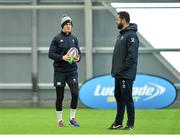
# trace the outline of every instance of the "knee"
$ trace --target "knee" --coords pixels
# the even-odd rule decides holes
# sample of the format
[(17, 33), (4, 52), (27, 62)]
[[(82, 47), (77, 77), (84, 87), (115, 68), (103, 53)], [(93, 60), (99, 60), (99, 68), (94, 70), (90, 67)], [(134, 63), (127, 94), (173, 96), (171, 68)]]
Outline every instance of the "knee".
[(79, 93), (79, 89), (77, 85), (73, 85), (75, 86), (71, 87), (71, 90), (72, 96), (78, 97)]
[(118, 92), (115, 91), (114, 96), (117, 100), (118, 99), (120, 95), (119, 96)]
[(74, 92), (76, 93), (72, 93), (72, 99), (78, 99), (79, 94), (77, 93), (79, 92)]
[(62, 102), (64, 98), (64, 95), (60, 96), (59, 95), (56, 99), (56, 102)]

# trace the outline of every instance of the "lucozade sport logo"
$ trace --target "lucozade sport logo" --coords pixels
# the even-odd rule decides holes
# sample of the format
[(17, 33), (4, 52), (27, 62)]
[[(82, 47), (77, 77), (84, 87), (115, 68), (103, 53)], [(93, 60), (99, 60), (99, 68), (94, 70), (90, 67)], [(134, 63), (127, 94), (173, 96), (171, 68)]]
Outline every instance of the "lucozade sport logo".
[(158, 96), (162, 95), (165, 91), (166, 93), (166, 89), (162, 86), (158, 84), (154, 83), (147, 83), (147, 85), (145, 85), (142, 87), (133, 87), (133, 96), (138, 96), (138, 97), (142, 96), (146, 96), (147, 97), (142, 100), (145, 101), (158, 97), (156, 96)]
[[(135, 108), (162, 108), (172, 104), (176, 97), (176, 90), (174, 86), (168, 81), (162, 78), (155, 76), (143, 74), (138, 74), (134, 83), (133, 88), (133, 97), (135, 105)], [(114, 80), (111, 76), (107, 75), (108, 76), (100, 76), (87, 81), (82, 86), (80, 90), (80, 99), (82, 103), (89, 107), (94, 108), (98, 108), (109, 109), (116, 108), (116, 104), (114, 96)]]

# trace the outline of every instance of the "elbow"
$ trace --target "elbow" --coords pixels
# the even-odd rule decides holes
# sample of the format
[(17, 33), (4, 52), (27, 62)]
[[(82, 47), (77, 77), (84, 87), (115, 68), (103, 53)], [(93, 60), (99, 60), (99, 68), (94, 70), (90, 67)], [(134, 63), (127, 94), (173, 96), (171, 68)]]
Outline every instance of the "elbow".
[(49, 51), (48, 56), (49, 57), (47, 58), (52, 59), (52, 55)]

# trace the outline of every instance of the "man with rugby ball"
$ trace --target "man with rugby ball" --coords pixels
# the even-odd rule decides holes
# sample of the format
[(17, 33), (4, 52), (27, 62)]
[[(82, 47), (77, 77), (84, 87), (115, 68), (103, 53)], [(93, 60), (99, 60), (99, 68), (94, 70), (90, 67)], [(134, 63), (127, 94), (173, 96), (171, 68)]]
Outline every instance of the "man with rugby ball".
[(61, 28), (62, 28), (61, 32), (54, 37), (52, 41), (50, 46), (48, 55), (50, 59), (54, 60), (54, 85), (56, 88), (56, 104), (55, 102), (56, 107), (56, 111), (58, 123), (59, 128), (60, 127), (64, 127), (64, 123), (62, 115), (63, 113), (62, 104), (64, 96), (64, 91), (66, 83), (67, 83), (69, 87), (71, 92), (71, 96), (70, 113), (70, 117), (69, 124), (77, 127), (81, 125), (76, 121), (75, 117), (78, 101), (78, 93), (79, 89), (78, 82), (77, 61), (79, 63), (81, 54), (79, 46), (77, 37), (72, 34), (71, 31), (73, 26), (72, 21), (72, 19), (68, 16), (63, 16), (61, 20)]

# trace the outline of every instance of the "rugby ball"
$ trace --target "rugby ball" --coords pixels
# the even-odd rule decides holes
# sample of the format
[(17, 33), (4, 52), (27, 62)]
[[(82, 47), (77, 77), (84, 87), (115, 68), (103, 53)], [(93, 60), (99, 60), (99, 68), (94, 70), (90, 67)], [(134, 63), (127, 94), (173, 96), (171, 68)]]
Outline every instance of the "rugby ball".
[(71, 47), (67, 53), (69, 56), (75, 59), (78, 59), (79, 55), (78, 49), (74, 47), (72, 47), (72, 49)]

